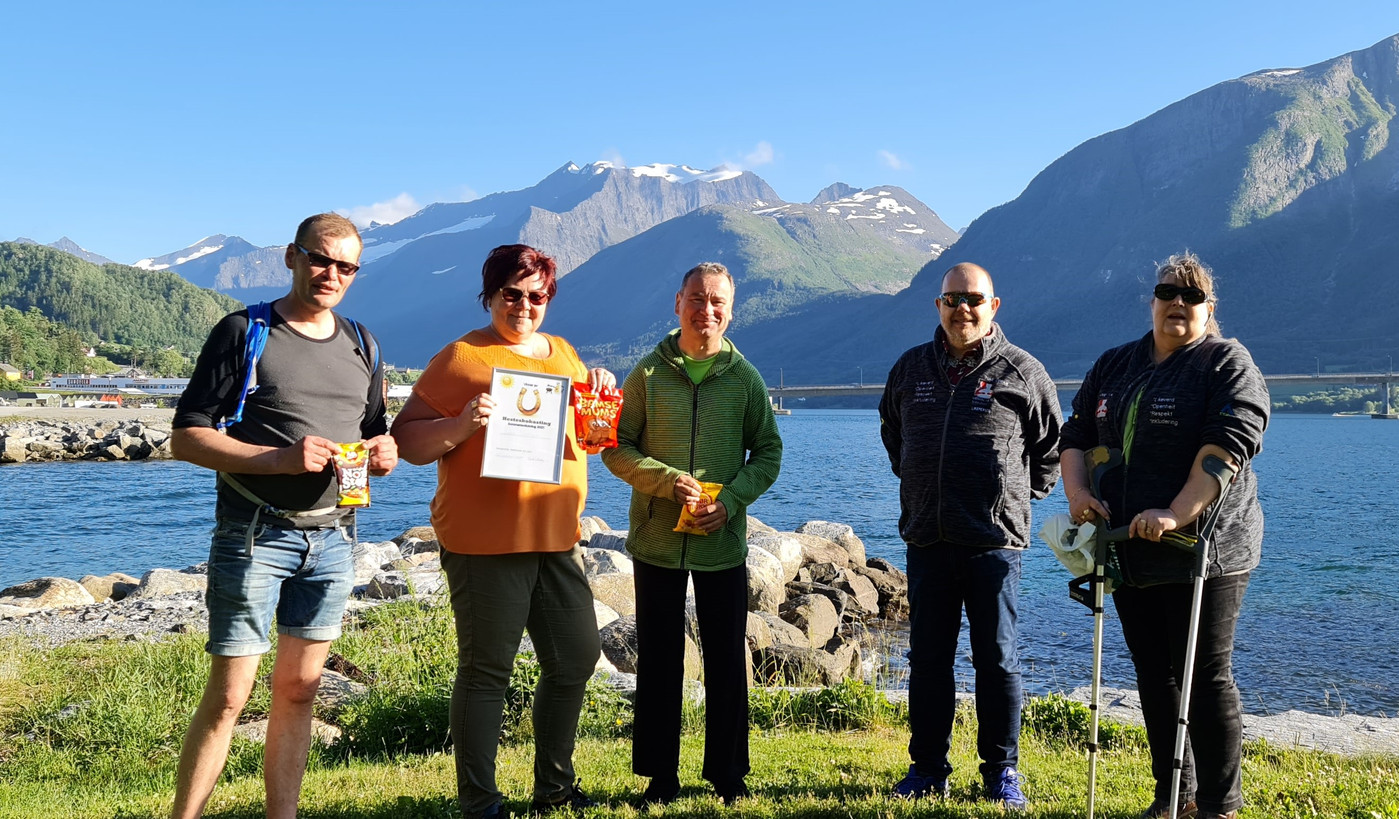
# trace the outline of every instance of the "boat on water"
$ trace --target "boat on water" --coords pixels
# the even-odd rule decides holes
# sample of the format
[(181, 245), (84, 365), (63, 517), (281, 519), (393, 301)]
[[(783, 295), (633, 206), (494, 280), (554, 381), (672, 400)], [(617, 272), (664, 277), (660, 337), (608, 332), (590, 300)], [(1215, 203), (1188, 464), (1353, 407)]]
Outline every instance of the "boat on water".
[(1371, 414), (1357, 411), (1344, 411), (1332, 413), (1332, 417), (1341, 418), (1369, 418)]
[(774, 399), (770, 399), (774, 415), (792, 415), (792, 410), (783, 408), (778, 400)]

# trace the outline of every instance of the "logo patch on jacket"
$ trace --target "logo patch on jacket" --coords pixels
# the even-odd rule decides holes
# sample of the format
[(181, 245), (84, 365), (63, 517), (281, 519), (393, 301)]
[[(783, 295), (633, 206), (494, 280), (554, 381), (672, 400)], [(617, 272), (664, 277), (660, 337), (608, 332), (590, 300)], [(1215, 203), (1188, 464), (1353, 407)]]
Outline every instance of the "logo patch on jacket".
[(1099, 397), (1096, 412), (1096, 418), (1100, 420), (1106, 419), (1108, 416), (1108, 397), (1104, 395)]
[(993, 401), (995, 383), (995, 379), (980, 379), (973, 394), (972, 401), (972, 409), (983, 412), (989, 411)]

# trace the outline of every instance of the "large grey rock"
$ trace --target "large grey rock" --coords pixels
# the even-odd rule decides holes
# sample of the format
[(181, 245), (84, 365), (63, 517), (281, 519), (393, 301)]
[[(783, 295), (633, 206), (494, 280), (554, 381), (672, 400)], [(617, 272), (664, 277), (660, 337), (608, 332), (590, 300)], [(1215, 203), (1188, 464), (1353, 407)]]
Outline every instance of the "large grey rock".
[(435, 539), (421, 539), (414, 537), (410, 537), (398, 542), (398, 549), (405, 558), (422, 555), (439, 556), (441, 551), (440, 542)]
[(580, 542), (587, 544), (595, 534), (611, 531), (610, 527), (602, 518), (595, 516), (587, 516), (580, 519)]
[(865, 565), (867, 559), (865, 546), (859, 537), (855, 535), (853, 528), (846, 524), (823, 521), (809, 521), (795, 528), (797, 533), (815, 535), (834, 542), (846, 550), (849, 556), (849, 561), (855, 565)]
[(907, 619), (909, 614), (907, 597), (908, 589), (907, 577), (904, 572), (881, 558), (868, 560), (868, 565), (864, 567), (853, 567), (854, 572), (869, 580), (878, 592), (880, 616), (886, 619), (901, 620)]
[(746, 616), (745, 639), (749, 653), (773, 645), (774, 640), (771, 626), (758, 613), (750, 611)]
[(158, 568), (148, 571), (143, 575), (137, 588), (128, 595), (128, 599), (145, 599), (165, 597), (188, 591), (204, 592), (207, 587), (207, 575), (190, 573)]
[(139, 579), (122, 573), (112, 573), (104, 576), (86, 575), (78, 581), (92, 596), (98, 602), (110, 599), (114, 601), (119, 601), (125, 598), (139, 586)]
[(637, 655), (635, 614), (623, 616), (599, 630), (602, 653), (619, 672), (630, 674), (636, 674), (636, 661)]
[(447, 587), (445, 576), (436, 562), (433, 562), (416, 567), (405, 572), (405, 578), (411, 593), (418, 596), (436, 595), (445, 591)]
[(0, 604), (33, 610), (56, 608), (66, 608), (90, 605), (95, 602), (93, 595), (77, 582), (67, 578), (53, 577), (41, 577), (0, 590)]
[(610, 549), (596, 549), (589, 547), (585, 547), (582, 554), (586, 576), (590, 579), (599, 575), (618, 573), (628, 575), (633, 575), (635, 570), (632, 559), (624, 552)]
[(840, 624), (840, 616), (829, 599), (821, 594), (805, 594), (789, 600), (781, 608), (780, 613), (783, 619), (795, 626), (805, 634), (808, 644), (814, 648), (823, 648), (835, 633)]
[(838, 617), (843, 618), (849, 606), (849, 597), (848, 593), (829, 584), (810, 582), (793, 581), (787, 585), (787, 593), (789, 599), (800, 595), (815, 594), (826, 597), (832, 604)]
[(345, 675), (330, 669), (324, 669), (322, 673), (321, 681), (316, 697), (316, 705), (320, 707), (331, 714), (336, 714), (352, 701), (367, 694), (369, 690), (368, 686), (353, 680)]
[(833, 541), (816, 535), (800, 533), (791, 533), (783, 536), (794, 539), (802, 546), (803, 564), (820, 563), (832, 563), (839, 567), (850, 565), (850, 555), (846, 549)]
[(755, 548), (761, 549), (777, 557), (783, 566), (784, 573), (783, 582), (790, 581), (795, 578), (803, 563), (803, 554), (801, 542), (782, 533), (775, 533), (756, 537), (749, 537), (749, 543), (750, 549)]
[(853, 566), (850, 571), (843, 571), (834, 584), (836, 588), (849, 593), (850, 605), (846, 613), (853, 613), (862, 617), (874, 617), (880, 614), (880, 594), (871, 580), (855, 571)]
[(364, 594), (370, 599), (387, 600), (397, 599), (409, 593), (408, 581), (403, 572), (397, 571), (378, 572), (367, 584)]
[(598, 631), (615, 621), (621, 616), (616, 611), (600, 601), (594, 599), (593, 604), (596, 626)]
[(747, 577), (747, 607), (749, 611), (764, 611), (776, 614), (786, 598), (783, 576), (784, 570), (781, 562), (777, 557), (762, 549), (749, 549), (746, 559)]
[(843, 665), (844, 661), (820, 649), (776, 644), (755, 652), (754, 678), (767, 686), (826, 686), (838, 684), (848, 671), (848, 665)]
[(592, 536), (586, 546), (591, 549), (604, 549), (622, 552), (626, 552), (626, 532), (611, 531), (598, 533)]
[(22, 463), (26, 461), (28, 456), (28, 440), (11, 435), (7, 435), (0, 439), (0, 463)]
[(749, 513), (747, 516), (747, 537), (750, 542), (756, 537), (771, 535), (778, 533), (776, 529), (764, 523)]
[(805, 647), (810, 645), (807, 635), (799, 628), (784, 620), (779, 616), (763, 612), (751, 612), (750, 617), (759, 617), (767, 628), (770, 636), (770, 644), (780, 644)]
[(394, 543), (400, 546), (408, 540), (413, 540), (437, 542), (438, 538), (433, 527), (429, 525), (423, 525), (409, 528), (393, 539)]
[(634, 579), (633, 575), (618, 573), (597, 575), (589, 580), (595, 599), (602, 602), (621, 615), (634, 615), (636, 610)]
[[(250, 742), (257, 744), (265, 744), (268, 727), (268, 719), (262, 719), (255, 721), (238, 725), (234, 729), (234, 735)], [(312, 740), (326, 746), (333, 745), (342, 735), (341, 729), (317, 719), (312, 718), (311, 731)]]

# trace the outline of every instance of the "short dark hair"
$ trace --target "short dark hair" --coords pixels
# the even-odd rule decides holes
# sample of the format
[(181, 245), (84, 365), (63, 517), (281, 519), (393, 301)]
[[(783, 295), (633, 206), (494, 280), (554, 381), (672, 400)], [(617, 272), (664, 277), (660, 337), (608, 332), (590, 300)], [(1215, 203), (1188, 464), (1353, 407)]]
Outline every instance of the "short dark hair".
[(728, 280), (732, 288), (734, 284), (733, 278), (726, 266), (716, 262), (701, 262), (686, 272), (683, 277), (680, 290), (683, 291), (691, 278), (697, 275), (722, 275)]
[(479, 294), (479, 299), (485, 309), (489, 311), (492, 298), (514, 274), (524, 272), (530, 276), (542, 274), (547, 294), (552, 301), (557, 291), (556, 264), (553, 258), (532, 247), (522, 244), (501, 245), (490, 251), (482, 267), (482, 289)]
[(352, 221), (340, 214), (327, 212), (318, 214), (308, 217), (300, 223), (296, 232), (294, 242), (300, 245), (305, 245), (313, 234), (318, 234), (328, 238), (337, 238), (352, 237), (359, 241), (362, 247), (363, 242), (358, 230)]

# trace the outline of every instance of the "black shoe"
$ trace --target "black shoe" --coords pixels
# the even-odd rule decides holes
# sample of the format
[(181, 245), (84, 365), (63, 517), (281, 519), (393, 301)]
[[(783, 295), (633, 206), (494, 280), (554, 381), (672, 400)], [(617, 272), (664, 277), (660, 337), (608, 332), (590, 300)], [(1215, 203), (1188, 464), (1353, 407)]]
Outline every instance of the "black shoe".
[(743, 779), (715, 785), (715, 791), (721, 803), (727, 806), (731, 806), (739, 799), (748, 798), (751, 794)]
[(677, 776), (672, 775), (667, 777), (653, 777), (642, 795), (642, 805), (665, 805), (674, 801), (678, 798), (681, 786)]
[(536, 798), (532, 801), (530, 809), (533, 813), (542, 814), (565, 808), (580, 810), (597, 806), (597, 802), (588, 797), (579, 787), (579, 783), (575, 782), (562, 797), (551, 801), (546, 801)]

